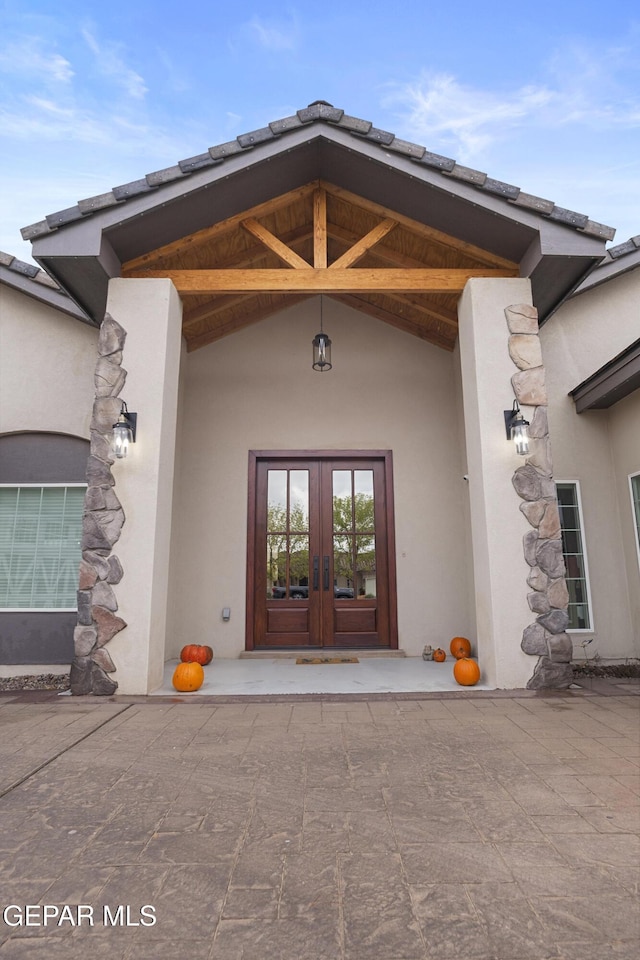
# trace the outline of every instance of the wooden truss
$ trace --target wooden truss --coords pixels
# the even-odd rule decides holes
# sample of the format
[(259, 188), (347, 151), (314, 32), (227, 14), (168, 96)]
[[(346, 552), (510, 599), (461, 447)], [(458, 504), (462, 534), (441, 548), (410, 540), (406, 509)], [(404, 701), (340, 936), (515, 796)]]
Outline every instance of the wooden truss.
[(124, 277), (171, 279), (185, 303), (184, 332), (189, 349), (195, 349), (310, 295), (326, 294), (422, 338), (452, 350), (457, 330), (456, 301), (469, 278), (518, 276), (516, 264), (334, 186), (316, 181), (124, 264)]

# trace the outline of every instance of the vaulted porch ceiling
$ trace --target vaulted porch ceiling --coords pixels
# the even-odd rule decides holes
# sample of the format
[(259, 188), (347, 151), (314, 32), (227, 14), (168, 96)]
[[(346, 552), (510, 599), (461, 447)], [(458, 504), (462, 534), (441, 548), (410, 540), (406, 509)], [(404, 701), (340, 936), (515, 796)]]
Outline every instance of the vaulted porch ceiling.
[(324, 181), (316, 180), (122, 264), (123, 277), (167, 277), (173, 281), (184, 302), (183, 331), (189, 350), (195, 350), (313, 295), (326, 295), (445, 349), (452, 350), (457, 336), (457, 301), (468, 278), (518, 276), (517, 264)]

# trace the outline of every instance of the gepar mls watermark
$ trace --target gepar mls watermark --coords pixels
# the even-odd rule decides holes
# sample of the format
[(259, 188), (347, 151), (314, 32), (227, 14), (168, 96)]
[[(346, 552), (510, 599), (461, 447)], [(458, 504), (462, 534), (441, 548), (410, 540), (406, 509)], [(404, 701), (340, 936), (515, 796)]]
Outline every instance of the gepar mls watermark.
[(49, 904), (40, 904), (22, 905), (13, 904), (3, 907), (2, 920), (10, 928), (29, 927), (61, 927), (67, 925), (74, 927), (88, 926), (117, 927), (151, 927), (157, 923), (156, 911), (154, 905), (144, 905), (138, 908), (130, 905), (123, 905), (94, 907), (88, 904), (63, 905)]

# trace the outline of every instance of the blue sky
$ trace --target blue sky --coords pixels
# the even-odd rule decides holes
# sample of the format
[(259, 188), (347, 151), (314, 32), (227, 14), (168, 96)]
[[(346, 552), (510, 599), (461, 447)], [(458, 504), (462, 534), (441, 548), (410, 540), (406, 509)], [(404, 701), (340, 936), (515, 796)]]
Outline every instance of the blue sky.
[(29, 261), (30, 245), (21, 240), (20, 228), (66, 207), (292, 113), (316, 99), (324, 99), (391, 132), (617, 228), (615, 244), (640, 233), (640, 1), (546, 0), (521, 4), (499, 0), (361, 2), (252, 2), (112, 0), (108, 4), (82, 0), (0, 0), (0, 249)]

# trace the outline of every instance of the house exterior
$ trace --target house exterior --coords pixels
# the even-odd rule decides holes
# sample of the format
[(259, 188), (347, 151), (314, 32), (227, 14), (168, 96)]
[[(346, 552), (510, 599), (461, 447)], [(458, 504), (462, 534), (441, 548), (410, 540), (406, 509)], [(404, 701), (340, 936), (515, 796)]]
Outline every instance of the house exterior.
[[(269, 650), (400, 649), (417, 658), (425, 644), (446, 645), (455, 634), (470, 637), (486, 681), (497, 688), (568, 686), (572, 661), (588, 650), (615, 661), (640, 655), (640, 237), (606, 250), (613, 230), (317, 102), (296, 114), (25, 227), (39, 269), (2, 254), (0, 316), (0, 668), (72, 663), (72, 692), (147, 694), (161, 685), (163, 664), (189, 642), (209, 643), (223, 659)], [(125, 459), (114, 458), (109, 441), (122, 410), (137, 413), (137, 433)], [(505, 413), (516, 405), (530, 425), (530, 450), (522, 457), (507, 438)], [(320, 332), (331, 337), (332, 367), (312, 369), (312, 342)]]

